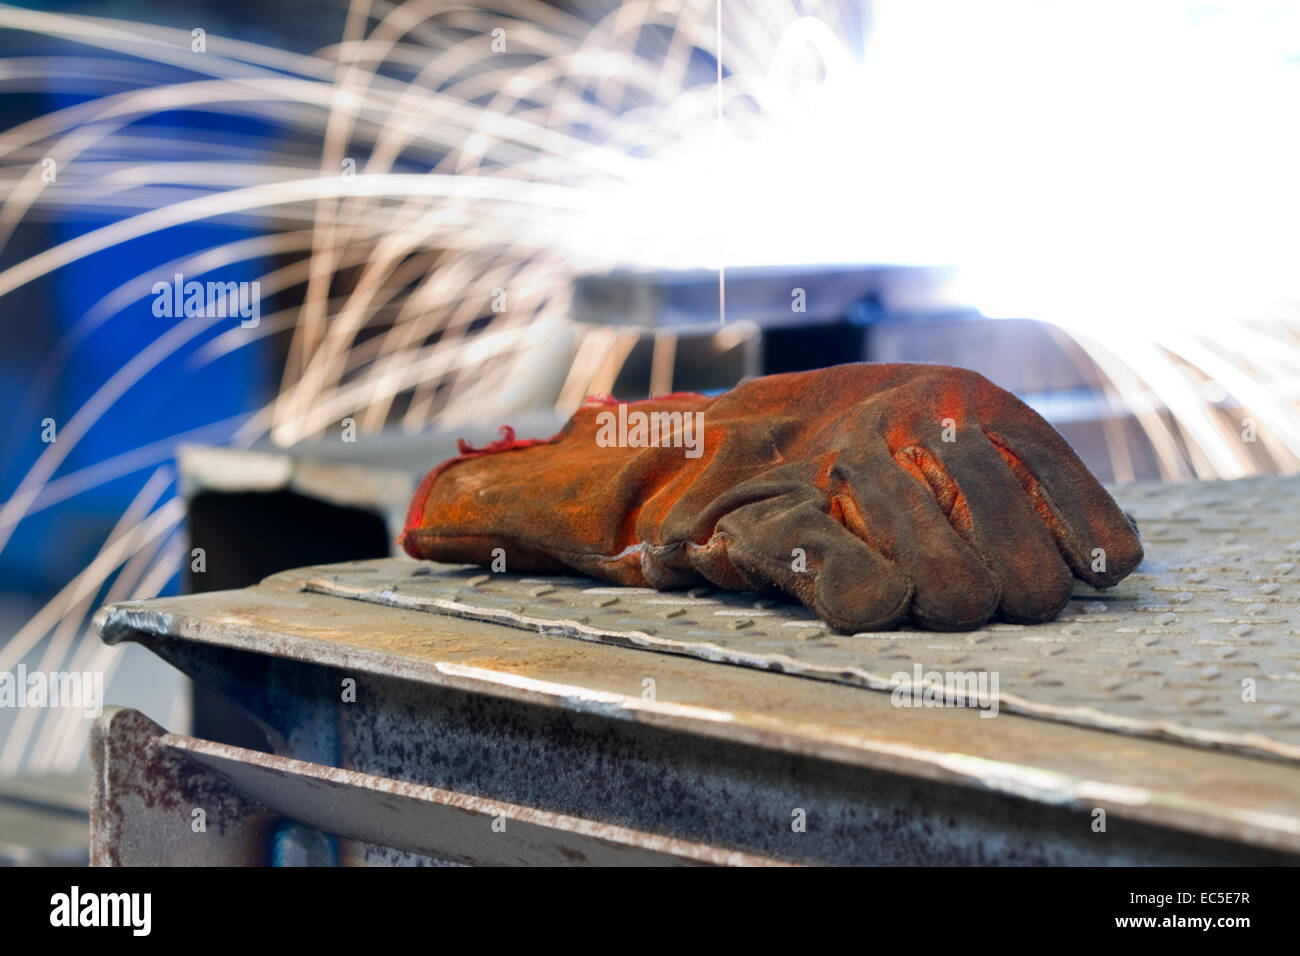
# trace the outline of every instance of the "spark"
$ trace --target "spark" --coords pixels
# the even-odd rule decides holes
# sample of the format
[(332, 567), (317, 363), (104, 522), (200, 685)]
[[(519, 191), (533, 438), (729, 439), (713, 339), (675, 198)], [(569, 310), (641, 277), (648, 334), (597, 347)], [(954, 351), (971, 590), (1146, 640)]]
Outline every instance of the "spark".
[[(1130, 414), (1165, 477), (1223, 477), (1300, 469), (1300, 312), (1294, 265), (1300, 258), (1300, 130), (1290, 120), (1300, 102), (1300, 13), (1224, 4), (914, 0), (874, 3), (869, 37), (856, 0), (730, 0), (683, 0), (579, 1), (569, 13), (537, 0), (502, 0), (469, 6), (430, 0), (354, 0), (338, 42), (308, 55), (218, 35), (196, 56), (188, 29), (0, 6), (0, 28), (66, 41), (76, 55), (18, 57), (0, 63), (0, 91), (60, 81), (90, 97), (0, 132), (0, 250), (29, 220), (95, 212), (106, 224), (7, 266), (0, 274), (0, 299), (103, 250), (191, 222), (236, 222), (255, 233), (169, 262), (144, 262), (76, 323), (34, 378), (20, 415), (38, 407), (76, 348), (126, 310), (145, 308), (153, 280), (253, 268), (264, 292), (291, 301), (250, 330), (195, 316), (168, 327), (78, 408), (0, 506), (0, 550), (27, 516), (129, 469), (150, 469), (166, 454), (160, 442), (69, 473), (68, 457), (122, 397), (175, 355), (197, 367), (278, 337), (289, 355), (276, 395), (263, 408), (201, 432), (242, 447), (266, 441), (285, 446), (320, 437), (349, 416), (365, 431), (445, 426), (541, 406), (573, 410), (586, 394), (609, 392), (638, 338), (634, 330), (571, 323), (568, 289), (575, 276), (618, 269), (718, 269), (719, 343), (736, 348), (751, 331), (726, 313), (726, 270), (751, 265), (884, 262), (955, 266), (962, 295), (989, 315), (1044, 319), (1096, 373), (1116, 418)], [(90, 564), (0, 650), (0, 664), (45, 642), (50, 663), (110, 664), (117, 655), (87, 632), (86, 616), (104, 596), (148, 597), (167, 585), (178, 569), (180, 509), (165, 469), (150, 471), (128, 513)], [(83, 728), (62, 718), (15, 736), (0, 753), (0, 770), (20, 766), (39, 739), (41, 769), (67, 769), (82, 758)], [(276, 128), (275, 144), (248, 134), (187, 142), (142, 121), (174, 111), (201, 111)], [(1134, 474), (1131, 436), (1112, 420), (1104, 427), (1117, 476)], [(669, 390), (676, 339), (655, 339), (653, 383)], [(1242, 419), (1258, 424), (1258, 443), (1240, 441)], [(507, 290), (509, 308), (492, 312), (494, 291)], [(560, 354), (561, 374), (534, 374)]]

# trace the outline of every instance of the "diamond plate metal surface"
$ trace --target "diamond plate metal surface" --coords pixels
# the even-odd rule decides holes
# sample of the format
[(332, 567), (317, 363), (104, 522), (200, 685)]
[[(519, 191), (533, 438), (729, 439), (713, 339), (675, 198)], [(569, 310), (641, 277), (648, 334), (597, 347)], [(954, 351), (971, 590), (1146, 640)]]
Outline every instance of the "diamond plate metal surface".
[(1040, 625), (994, 624), (963, 634), (896, 630), (846, 635), (835, 633), (800, 606), (707, 588), (670, 592), (610, 586), (581, 577), (535, 578), (486, 573), (483, 569), (390, 559), (285, 572), (305, 591), (485, 621), (553, 634), (888, 691), (910, 680), (916, 664), (925, 672), (990, 672), (999, 675), (999, 709), (1082, 725), (1300, 761), (1300, 477), (1264, 477), (1232, 481), (1133, 485), (1113, 490), (1118, 501), (1140, 522), (1147, 556), (1140, 569), (1114, 589), (1099, 591), (1077, 582), (1074, 597), (1057, 621)]

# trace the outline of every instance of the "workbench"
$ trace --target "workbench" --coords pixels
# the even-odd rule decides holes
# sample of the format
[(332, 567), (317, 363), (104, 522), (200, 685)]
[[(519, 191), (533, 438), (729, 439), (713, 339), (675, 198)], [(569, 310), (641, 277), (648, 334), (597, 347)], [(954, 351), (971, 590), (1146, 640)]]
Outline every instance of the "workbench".
[[(1300, 862), (1300, 479), (1260, 478), (1231, 482), (1131, 485), (1113, 491), (1141, 525), (1148, 559), (1118, 587), (1101, 593), (1081, 584), (1059, 620), (1033, 627), (999, 623), (961, 634), (898, 630), (846, 635), (830, 631), (802, 608), (749, 594), (617, 588), (582, 578), (533, 578), (389, 557), (291, 570), (249, 588), (118, 604), (101, 609), (95, 621), (106, 642), (138, 641), (251, 716), (266, 736), (261, 750), (171, 733), (129, 708), (108, 710), (93, 730), (92, 859), (96, 864), (795, 863), (882, 864), (1244, 864)], [(905, 706), (918, 676), (929, 673), (998, 676), (997, 700), (948, 698), (945, 706)]]

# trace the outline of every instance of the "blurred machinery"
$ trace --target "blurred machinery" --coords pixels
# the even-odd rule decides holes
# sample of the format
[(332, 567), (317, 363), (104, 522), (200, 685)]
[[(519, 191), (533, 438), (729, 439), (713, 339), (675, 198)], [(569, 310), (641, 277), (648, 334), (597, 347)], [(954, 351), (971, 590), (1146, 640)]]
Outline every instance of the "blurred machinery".
[[(1106, 396), (1105, 377), (1078, 344), (1049, 323), (1026, 319), (988, 319), (957, 295), (951, 270), (882, 264), (871, 266), (796, 266), (728, 269), (725, 274), (725, 311), (721, 304), (718, 271), (652, 272), (623, 271), (582, 277), (574, 283), (573, 312), (576, 321), (632, 329), (639, 337), (618, 378), (614, 394), (634, 398), (674, 390), (721, 390), (737, 383), (742, 376), (802, 370), (855, 361), (936, 363), (974, 369), (1036, 408), (1068, 438), (1093, 472), (1105, 481), (1160, 478), (1155, 455), (1132, 410), (1117, 407)], [(717, 362), (717, 332), (731, 325), (746, 343), (741, 361)]]

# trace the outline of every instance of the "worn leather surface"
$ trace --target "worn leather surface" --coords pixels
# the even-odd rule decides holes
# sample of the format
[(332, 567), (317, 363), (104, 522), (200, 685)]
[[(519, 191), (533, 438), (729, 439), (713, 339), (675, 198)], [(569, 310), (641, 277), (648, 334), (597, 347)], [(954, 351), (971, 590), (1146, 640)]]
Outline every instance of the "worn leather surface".
[(1098, 587), (1113, 585), (1139, 565), (1143, 554), (1136, 528), (1059, 434), (1033, 410), (977, 373), (939, 365), (855, 364), (754, 379), (716, 397), (685, 393), (628, 404), (625, 413), (699, 413), (703, 429), (698, 458), (679, 446), (637, 447), (607, 443), (618, 405), (603, 399), (582, 406), (557, 436), (539, 441), (503, 441), (443, 463), (426, 476), (412, 502), (400, 543), (412, 557), (487, 565), (502, 557), (509, 571), (556, 572), (572, 570), (621, 584), (669, 589), (709, 582), (723, 588), (786, 592), (840, 631), (877, 629), (906, 621), (939, 630), (975, 628), (994, 617), (1021, 623), (1050, 620), (1066, 605), (1076, 577)]

